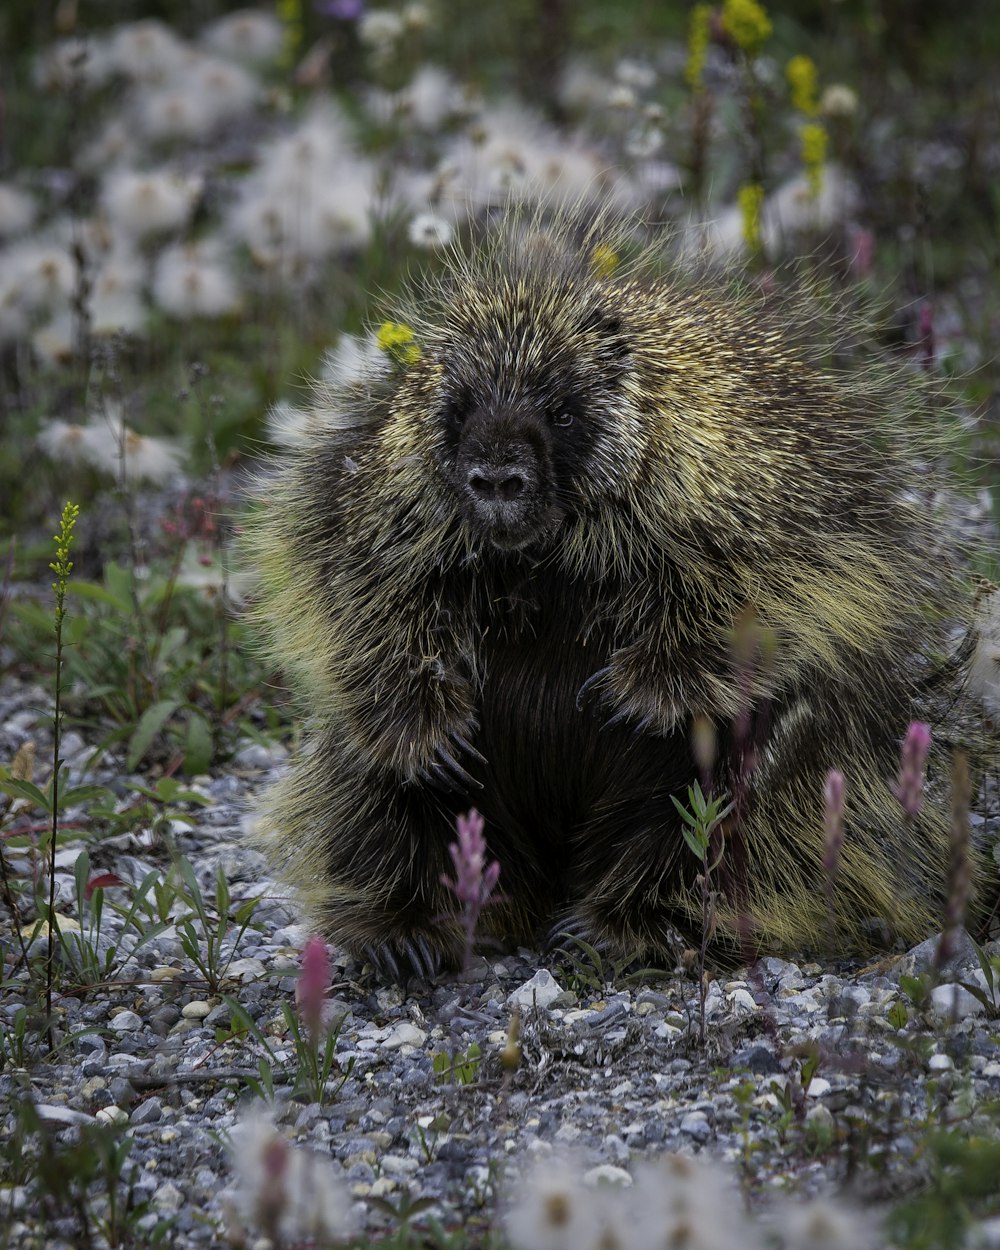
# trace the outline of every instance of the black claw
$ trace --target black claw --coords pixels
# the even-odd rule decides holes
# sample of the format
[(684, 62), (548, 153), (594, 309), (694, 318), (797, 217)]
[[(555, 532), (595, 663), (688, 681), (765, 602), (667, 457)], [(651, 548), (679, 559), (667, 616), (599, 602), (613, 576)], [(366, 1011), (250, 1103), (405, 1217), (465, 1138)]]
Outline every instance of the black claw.
[(414, 940), (416, 946), (422, 955), (427, 978), (432, 978), (438, 975), (441, 965), (441, 956), (430, 944), (424, 936), (418, 935)]
[(382, 945), (378, 951), (378, 961), (376, 965), (383, 974), (387, 973), (397, 984), (404, 985), (404, 978), (392, 947), (388, 945)]
[(414, 942), (408, 939), (404, 939), (401, 944), (401, 950), (408, 960), (410, 964), (413, 974), (420, 979), (425, 979), (427, 975), (422, 960), (421, 956)]
[(475, 748), (462, 736), (453, 732), (450, 736), (455, 743), (463, 752), (482, 764), (487, 764), (486, 757)]
[(462, 786), (482, 789), (482, 783), (470, 775), (467, 771), (452, 754), (443, 748), (439, 748), (437, 754)]
[(583, 711), (584, 705), (584, 698), (586, 694), (590, 689), (610, 672), (610, 667), (608, 666), (599, 670), (586, 679), (579, 689), (576, 696), (576, 707), (577, 711)]

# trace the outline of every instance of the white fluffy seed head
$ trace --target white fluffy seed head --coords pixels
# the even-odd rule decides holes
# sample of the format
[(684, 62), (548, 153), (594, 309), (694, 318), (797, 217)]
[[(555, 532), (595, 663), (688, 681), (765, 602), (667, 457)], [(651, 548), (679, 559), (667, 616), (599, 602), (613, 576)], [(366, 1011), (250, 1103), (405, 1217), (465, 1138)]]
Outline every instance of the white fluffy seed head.
[(212, 239), (196, 244), (177, 245), (165, 249), (157, 259), (153, 281), (153, 297), (156, 304), (172, 316), (183, 319), (193, 317), (215, 318), (235, 312), (241, 303), (239, 289), (219, 244)]
[(36, 210), (34, 198), (27, 192), (12, 183), (0, 183), (0, 237), (9, 237), (21, 233), (31, 225), (35, 218)]
[(200, 191), (199, 183), (167, 171), (140, 172), (124, 169), (112, 171), (105, 180), (101, 198), (105, 212), (113, 226), (132, 239), (141, 240), (154, 235), (180, 230), (190, 219)]
[(253, 66), (270, 64), (280, 56), (284, 45), (284, 30), (280, 21), (270, 13), (253, 9), (243, 9), (226, 15), (210, 24), (203, 33), (202, 39), (205, 46), (218, 55), (234, 61)]

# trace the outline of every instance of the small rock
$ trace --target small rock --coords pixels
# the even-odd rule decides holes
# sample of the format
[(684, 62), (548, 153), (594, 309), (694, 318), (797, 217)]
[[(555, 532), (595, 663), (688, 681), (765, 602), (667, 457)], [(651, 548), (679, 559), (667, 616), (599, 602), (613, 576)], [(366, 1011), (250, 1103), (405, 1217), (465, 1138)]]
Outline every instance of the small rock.
[(955, 984), (944, 984), (934, 988), (931, 995), (933, 1011), (944, 1017), (955, 1016), (958, 1020), (985, 1013), (985, 1005), (962, 987)]
[(37, 1115), (43, 1123), (63, 1126), (89, 1124), (93, 1122), (93, 1117), (89, 1114), (60, 1105), (38, 1104), (35, 1108)]
[(211, 1004), (202, 1000), (194, 1000), (186, 1004), (182, 1009), (181, 1014), (184, 1019), (191, 1020), (203, 1020), (209, 1014), (212, 1009)]
[(752, 994), (746, 988), (738, 988), (727, 996), (727, 1004), (735, 1016), (746, 1016), (757, 1012), (759, 1008)]
[(536, 1006), (545, 1009), (554, 1004), (564, 992), (559, 984), (547, 969), (540, 969), (531, 979), (523, 984), (509, 996), (507, 1001), (510, 1006), (518, 1006), (523, 1010), (528, 1010)]
[(829, 1080), (821, 1077), (813, 1076), (806, 1091), (806, 1096), (812, 1098), (820, 1098), (830, 1093), (832, 1086)]
[(178, 1188), (172, 1182), (168, 1182), (155, 1191), (153, 1198), (153, 1202), (161, 1211), (178, 1212), (184, 1203), (184, 1196)]
[[(901, 976), (918, 976), (928, 971), (937, 964), (942, 936), (937, 934), (917, 945), (899, 959), (887, 972), (887, 976), (898, 984)], [(973, 941), (965, 930), (961, 929), (954, 938), (952, 944), (954, 953), (945, 963), (944, 970), (953, 972), (957, 969), (976, 966), (978, 961)]]
[(936, 1053), (929, 1058), (928, 1063), (928, 1069), (931, 1071), (948, 1071), (954, 1068), (954, 1063), (949, 1055), (941, 1053)]
[(712, 1130), (710, 1123), (704, 1113), (696, 1111), (689, 1113), (682, 1118), (679, 1130), (698, 1141), (705, 1141), (711, 1136)]
[(136, 1125), (154, 1123), (160, 1120), (162, 1113), (162, 1104), (158, 1098), (151, 1097), (138, 1105), (131, 1114), (130, 1119), (131, 1124)]
[(142, 1030), (144, 1021), (134, 1012), (127, 1009), (118, 1013), (111, 1019), (110, 1024), (111, 1029), (120, 1034)]
[(397, 1024), (390, 1034), (381, 1044), (384, 1049), (396, 1049), (406, 1045), (417, 1047), (422, 1046), (426, 1040), (427, 1036), (426, 1032), (405, 1021)]
[(129, 1119), (128, 1113), (122, 1108), (116, 1105), (112, 1105), (101, 1109), (96, 1114), (95, 1119), (103, 1123), (111, 1125), (115, 1125), (127, 1123)]

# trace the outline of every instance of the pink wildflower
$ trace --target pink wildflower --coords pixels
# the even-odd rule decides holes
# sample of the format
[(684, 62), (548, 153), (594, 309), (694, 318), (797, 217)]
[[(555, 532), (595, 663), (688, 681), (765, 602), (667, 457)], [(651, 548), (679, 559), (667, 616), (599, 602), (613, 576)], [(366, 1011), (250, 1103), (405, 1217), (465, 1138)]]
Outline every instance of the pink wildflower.
[(331, 968), (327, 943), (321, 938), (313, 934), (309, 939), (303, 951), (302, 968), (296, 987), (296, 996), (300, 1016), (314, 1044), (320, 1035), (323, 1007), (331, 981)]
[(457, 816), (458, 841), (448, 846), (455, 868), (455, 880), (442, 873), (441, 880), (454, 894), (463, 906), (462, 923), (465, 939), (464, 963), (467, 968), (471, 962), (479, 914), (496, 885), (500, 871), (500, 863), (494, 860), (488, 867), (485, 863), (486, 842), (483, 834), (485, 819), (473, 808), (466, 816)]
[(830, 881), (835, 877), (844, 841), (844, 818), (846, 785), (844, 775), (836, 769), (831, 769), (828, 773), (824, 789), (824, 844), (823, 867)]
[(922, 722), (915, 721), (910, 723), (902, 745), (900, 770), (898, 780), (893, 789), (906, 815), (912, 819), (919, 815), (923, 802), (926, 765), (930, 749), (932, 736), (930, 726)]

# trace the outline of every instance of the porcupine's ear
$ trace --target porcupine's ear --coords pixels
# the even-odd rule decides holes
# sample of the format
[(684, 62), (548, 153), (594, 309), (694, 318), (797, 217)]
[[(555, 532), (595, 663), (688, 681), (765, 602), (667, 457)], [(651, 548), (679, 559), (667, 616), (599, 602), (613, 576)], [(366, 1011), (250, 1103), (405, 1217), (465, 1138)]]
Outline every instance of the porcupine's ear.
[(609, 361), (613, 361), (624, 367), (631, 353), (631, 348), (620, 318), (615, 314), (598, 306), (585, 311), (579, 323), (580, 332), (586, 334), (594, 333), (601, 339), (605, 349), (604, 353)]

